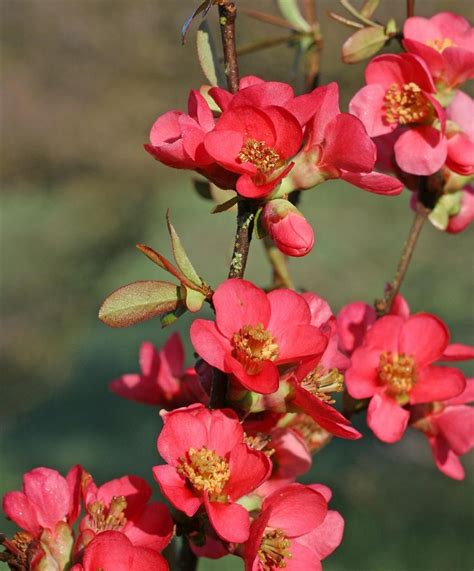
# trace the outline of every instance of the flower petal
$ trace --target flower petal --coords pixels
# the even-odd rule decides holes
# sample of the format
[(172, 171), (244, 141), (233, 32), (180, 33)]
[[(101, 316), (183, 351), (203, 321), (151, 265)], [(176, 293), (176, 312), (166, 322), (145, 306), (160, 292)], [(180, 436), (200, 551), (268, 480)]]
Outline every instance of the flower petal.
[(206, 496), (205, 502), (206, 510), (208, 514), (210, 523), (218, 535), (226, 541), (236, 543), (244, 543), (249, 538), (250, 521), (249, 512), (242, 506), (238, 504), (223, 503), (217, 502), (209, 502)]
[(400, 407), (395, 400), (383, 394), (376, 393), (372, 398), (368, 407), (367, 420), (368, 425), (377, 437), (384, 442), (393, 443), (401, 439), (406, 429), (410, 414), (408, 411)]
[(176, 509), (184, 512), (187, 516), (192, 517), (200, 507), (202, 500), (194, 495), (192, 491), (187, 487), (183, 478), (181, 478), (173, 467), (168, 465), (160, 465), (152, 468), (153, 475), (159, 486), (162, 493)]
[(410, 174), (421, 175), (429, 175), (434, 173), (442, 167), (447, 157), (447, 138), (439, 131), (431, 126), (427, 125), (409, 129), (401, 134), (394, 146), (395, 157), (397, 163), (402, 170)]
[(409, 394), (411, 404), (416, 404), (437, 401), (442, 401), (460, 395), (465, 388), (466, 382), (463, 373), (458, 369), (448, 367), (436, 366), (427, 366), (419, 372), (417, 380), (415, 385)]
[(443, 322), (435, 316), (427, 313), (419, 313), (409, 317), (404, 324), (401, 331), (399, 348), (400, 352), (414, 357), (417, 367), (421, 368), (441, 358), (441, 357), (449, 342), (449, 331)]

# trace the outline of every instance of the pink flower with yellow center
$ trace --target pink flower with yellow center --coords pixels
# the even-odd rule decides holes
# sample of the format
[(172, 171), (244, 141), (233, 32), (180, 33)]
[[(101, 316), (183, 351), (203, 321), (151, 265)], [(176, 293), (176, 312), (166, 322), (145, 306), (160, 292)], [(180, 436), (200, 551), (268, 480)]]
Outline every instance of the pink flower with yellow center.
[(190, 333), (192, 342), (199, 355), (209, 364), (226, 373), (231, 373), (246, 389), (264, 394), (274, 393), (279, 387), (279, 365), (296, 365), (304, 361), (321, 356), (327, 344), (327, 338), (317, 327), (311, 324), (311, 312), (308, 304), (303, 296), (291, 290), (281, 289), (266, 293), (248, 281), (240, 279), (228, 279), (220, 285), (213, 296), (216, 318), (215, 322), (199, 319), (192, 324)]
[(406, 318), (389, 314), (375, 322), (366, 334), (362, 345), (353, 352), (351, 359), (351, 366), (346, 373), (346, 386), (351, 396), (358, 399), (372, 398), (368, 408), (367, 421), (369, 426), (380, 440), (387, 442), (396, 442), (401, 438), (407, 426), (410, 414), (404, 406), (449, 399), (461, 393), (465, 386), (465, 378), (461, 371), (452, 367), (432, 366), (433, 362), (444, 359), (449, 340), (449, 333), (445, 325), (435, 316), (425, 313), (419, 313)]
[(185, 408), (176, 410), (164, 416), (164, 426), (158, 438), (158, 451), (167, 464), (154, 467), (153, 472), (162, 492), (174, 507), (191, 517), (203, 506), (211, 524), (219, 537), (226, 541), (239, 543), (247, 540), (249, 531), (250, 520), (248, 511), (236, 502), (243, 496), (253, 491), (268, 477), (271, 471), (271, 462), (264, 453), (251, 448), (245, 443), (243, 429), (236, 414), (231, 410), (209, 410), (198, 404)]
[(418, 57), (412, 54), (389, 54), (376, 57), (367, 65), (365, 76), (367, 85), (357, 92), (350, 102), (350, 112), (358, 117), (364, 124), (371, 138), (395, 132), (394, 151), (396, 162), (403, 172), (419, 175), (429, 175), (440, 169), (446, 160), (447, 152), (447, 141), (445, 135), (445, 112), (433, 96), (436, 89), (426, 64)]
[(465, 18), (450, 12), (442, 12), (430, 18), (416, 17), (408, 18), (405, 22), (403, 32), (404, 37), (403, 44), (406, 50), (421, 57), (426, 63), (437, 84), (442, 88), (453, 89), (465, 81), (474, 77), (474, 29)]

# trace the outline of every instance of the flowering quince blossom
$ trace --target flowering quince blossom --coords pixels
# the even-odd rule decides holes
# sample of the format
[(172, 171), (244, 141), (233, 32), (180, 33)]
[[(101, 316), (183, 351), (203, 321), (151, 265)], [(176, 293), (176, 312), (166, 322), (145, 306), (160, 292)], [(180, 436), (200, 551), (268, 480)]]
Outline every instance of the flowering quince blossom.
[(184, 349), (179, 333), (173, 333), (161, 350), (157, 351), (153, 344), (149, 342), (144, 342), (141, 347), (139, 360), (141, 370), (141, 374), (125, 374), (110, 383), (110, 389), (116, 394), (124, 398), (152, 405), (164, 406), (168, 409), (184, 406), (197, 401), (206, 404), (208, 399), (193, 368), (184, 369)]
[(403, 44), (406, 50), (419, 56), (425, 61), (435, 81), (440, 89), (451, 90), (467, 80), (474, 78), (474, 30), (465, 18), (450, 12), (441, 12), (431, 18), (415, 17), (408, 18), (404, 23), (403, 34)]
[(299, 571), (303, 569), (321, 570), (321, 560), (329, 555), (341, 542), (344, 525), (343, 519), (337, 512), (328, 511), (327, 502), (330, 497), (330, 490), (322, 485), (306, 486), (299, 484), (292, 484), (273, 493), (264, 500), (260, 514), (252, 523), (249, 539), (244, 548), (245, 571), (275, 571), (282, 568), (292, 571)]
[(283, 289), (275, 290), (267, 294), (250, 282), (240, 279), (229, 279), (222, 283), (216, 290), (213, 296), (216, 318), (215, 322), (199, 319), (194, 321), (190, 329), (191, 340), (197, 352), (206, 362), (220, 370), (232, 374), (246, 389), (263, 394), (275, 393), (279, 386), (279, 376), (278, 365), (289, 364), (297, 364), (302, 361), (321, 356), (327, 344), (326, 336), (316, 327), (311, 324), (311, 311), (303, 296), (291, 290)]
[(346, 385), (351, 396), (358, 399), (371, 398), (368, 409), (367, 423), (379, 439), (389, 443), (398, 441), (402, 436), (407, 426), (410, 414), (404, 406), (445, 400), (460, 394), (465, 389), (465, 378), (460, 370), (442, 366), (433, 366), (432, 363), (442, 359), (449, 342), (449, 333), (445, 325), (435, 316), (425, 313), (419, 313), (406, 318), (395, 315), (386, 315), (375, 322), (364, 337), (363, 344), (353, 352), (351, 359), (351, 366), (346, 373)]
[(464, 469), (458, 457), (465, 454), (474, 447), (474, 407), (466, 405), (474, 401), (474, 379), (467, 379), (465, 390), (458, 396), (442, 402), (436, 402), (429, 405), (421, 405), (414, 407), (411, 412), (411, 426), (423, 432), (427, 438), (432, 450), (433, 455), (437, 468), (447, 476), (457, 480), (464, 480)]
[(474, 174), (474, 122), (472, 118), (474, 115), (474, 100), (467, 94), (457, 90), (452, 101), (446, 110), (447, 122), (448, 151), (447, 155), (446, 166), (453, 171), (464, 176), (470, 176)]
[(433, 96), (437, 92), (425, 63), (417, 55), (405, 54), (388, 54), (375, 57), (367, 66), (365, 76), (367, 85), (357, 92), (350, 102), (350, 112), (360, 118), (372, 138), (395, 132), (394, 152), (396, 163), (404, 172), (419, 175), (429, 175), (440, 169), (447, 157), (447, 140), (445, 136), (445, 111)]
[(275, 199), (266, 203), (263, 209), (261, 216), (262, 225), (277, 247), (280, 251), (289, 256), (301, 257), (307, 254), (312, 248), (314, 244), (314, 234), (310, 225), (299, 210), (287, 200), (281, 199)]
[(240, 543), (247, 540), (249, 531), (249, 514), (245, 508), (238, 504), (237, 500), (255, 489), (269, 476), (271, 469), (271, 462), (264, 453), (251, 448), (245, 443), (243, 429), (235, 412), (229, 409), (209, 410), (202, 405), (196, 404), (186, 408), (176, 410), (164, 415), (164, 426), (158, 438), (158, 451), (167, 464), (154, 467), (153, 472), (163, 494), (175, 507), (190, 517), (203, 505), (214, 530), (225, 541)]
[(126, 535), (117, 531), (106, 531), (96, 536), (87, 546), (84, 551), (82, 563), (77, 564), (72, 567), (70, 571), (143, 571), (147, 570), (162, 571), (167, 571), (169, 568), (168, 564), (162, 555), (153, 549), (133, 545)]
[(378, 194), (395, 195), (403, 191), (403, 185), (393, 177), (373, 171), (376, 160), (376, 148), (361, 120), (353, 115), (339, 112), (339, 88), (335, 82), (319, 88), (315, 111), (305, 130), (305, 141), (302, 151), (294, 158), (295, 166), (283, 183), (280, 193), (298, 189), (308, 189), (328, 179), (341, 178), (358, 187)]
[(76, 546), (76, 551), (88, 544), (96, 535), (109, 530), (119, 531), (127, 537), (134, 546), (145, 547), (155, 550), (160, 551), (166, 547), (173, 537), (174, 525), (166, 506), (159, 502), (148, 503), (151, 496), (152, 490), (144, 480), (136, 476), (127, 476), (109, 481), (98, 488), (90, 475), (85, 472), (83, 476), (82, 491), (86, 514), (80, 522), (79, 527), (80, 534)]

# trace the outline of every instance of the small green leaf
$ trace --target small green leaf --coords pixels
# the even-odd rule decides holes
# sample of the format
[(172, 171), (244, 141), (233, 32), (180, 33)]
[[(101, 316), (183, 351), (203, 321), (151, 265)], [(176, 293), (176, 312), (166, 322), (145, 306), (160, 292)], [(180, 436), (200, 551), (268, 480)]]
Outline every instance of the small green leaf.
[(383, 29), (378, 27), (368, 27), (357, 31), (347, 39), (342, 48), (342, 58), (345, 63), (351, 64), (356, 63), (369, 58), (381, 49), (389, 38), (388, 37)]
[(177, 321), (187, 310), (186, 305), (179, 305), (175, 310), (168, 313), (160, 317), (161, 326), (163, 328), (167, 327)]
[(160, 281), (138, 281), (119, 288), (110, 294), (105, 300), (99, 310), (99, 319), (107, 325), (115, 328), (126, 327), (164, 314), (175, 310), (183, 300), (178, 287), (172, 283)]
[(448, 211), (442, 201), (438, 201), (434, 209), (429, 213), (428, 217), (430, 221), (437, 229), (441, 230), (445, 230), (448, 225), (449, 221), (449, 216)]
[(360, 10), (361, 15), (365, 17), (369, 18), (372, 16), (379, 5), (380, 4), (380, 0), (366, 0)]
[(300, 31), (307, 32), (311, 31), (311, 27), (307, 21), (305, 20), (300, 11), (297, 0), (276, 0), (279, 10), (284, 18)]
[(194, 313), (200, 310), (207, 296), (203, 293), (189, 288), (185, 288), (186, 290), (186, 297), (185, 301), (187, 309), (191, 312)]
[(211, 212), (212, 214), (216, 213), (220, 213), (226, 211), (230, 209), (237, 204), (238, 200), (239, 200), (238, 196), (233, 196), (233, 197), (223, 203), (219, 204), (212, 209)]
[(174, 258), (179, 269), (190, 282), (199, 288), (203, 283), (193, 266), (186, 253), (182, 245), (179, 237), (170, 221), (168, 210), (166, 218), (171, 241)]
[(198, 58), (204, 75), (212, 86), (225, 86), (225, 76), (219, 62), (215, 47), (207, 21), (203, 21), (199, 27), (196, 37), (197, 49)]

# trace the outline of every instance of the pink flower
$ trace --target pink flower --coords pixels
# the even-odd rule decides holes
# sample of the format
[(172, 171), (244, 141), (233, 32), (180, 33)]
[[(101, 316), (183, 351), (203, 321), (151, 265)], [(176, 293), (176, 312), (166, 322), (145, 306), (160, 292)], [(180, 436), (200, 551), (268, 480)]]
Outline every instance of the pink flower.
[(443, 402), (437, 402), (427, 407), (417, 407), (423, 410), (412, 410), (412, 426), (422, 431), (426, 436), (431, 447), (435, 463), (439, 470), (447, 476), (457, 480), (464, 480), (464, 470), (459, 458), (474, 447), (474, 408), (466, 404), (474, 401), (474, 379), (467, 379), (465, 390), (458, 396)]
[(453, 171), (464, 176), (469, 176), (474, 174), (474, 123), (472, 119), (474, 115), (474, 100), (468, 95), (460, 91), (457, 91), (452, 101), (446, 110), (447, 120), (448, 154), (446, 162), (446, 166)]
[(443, 400), (456, 396), (462, 392), (465, 386), (465, 377), (459, 369), (431, 365), (434, 361), (441, 360), (449, 342), (449, 333), (445, 325), (435, 316), (425, 313), (418, 313), (405, 319), (399, 316), (389, 315), (382, 317), (368, 330), (363, 343), (352, 355), (352, 363), (346, 374), (346, 385), (351, 396), (357, 399), (371, 398), (368, 410), (367, 421), (369, 426), (380, 440), (387, 442), (397, 442), (402, 436), (408, 423), (409, 411), (404, 406)]
[(306, 255), (312, 248), (314, 244), (314, 234), (310, 225), (299, 210), (287, 200), (279, 199), (275, 199), (266, 203), (263, 209), (261, 217), (262, 225), (280, 251), (289, 256), (294, 256), (298, 257)]
[(328, 555), (339, 545), (342, 538), (344, 522), (337, 512), (328, 511), (325, 494), (330, 494), (329, 490), (323, 486), (310, 487), (299, 484), (293, 484), (268, 496), (263, 503), (261, 513), (252, 523), (249, 539), (244, 548), (245, 571), (276, 571), (284, 567), (289, 571), (298, 571), (304, 569), (321, 570), (321, 560)]
[(474, 77), (474, 30), (466, 19), (450, 12), (441, 12), (429, 19), (421, 17), (410, 17), (405, 22), (403, 32), (404, 37), (403, 44), (407, 50), (421, 57), (426, 63), (434, 79), (441, 89), (453, 89), (465, 81)]
[(207, 410), (203, 405), (197, 404), (184, 409), (179, 409), (164, 415), (164, 426), (158, 438), (158, 451), (167, 464), (153, 467), (153, 472), (164, 496), (178, 509), (191, 518), (203, 506), (216, 533), (224, 540), (239, 543), (247, 540), (249, 531), (249, 514), (246, 509), (237, 503), (238, 499), (254, 490), (268, 477), (272, 465), (264, 453), (251, 449), (244, 441), (244, 432), (236, 414), (230, 410)]
[[(439, 170), (445, 162), (447, 155), (447, 141), (444, 135), (445, 125), (445, 112), (433, 96), (436, 90), (426, 65), (421, 59), (412, 54), (389, 54), (376, 57), (368, 64), (365, 74), (367, 85), (357, 92), (350, 102), (350, 111), (362, 121), (371, 137), (376, 137), (396, 131), (397, 137), (394, 146), (395, 159), (398, 165), (404, 172), (419, 175), (429, 175)], [(435, 121), (439, 121), (441, 131), (432, 125)]]
[(453, 234), (461, 232), (466, 229), (469, 224), (474, 220), (474, 188), (467, 186), (460, 191), (461, 195), (458, 214), (450, 216), (446, 231)]
[(311, 313), (308, 304), (302, 296), (293, 291), (284, 289), (276, 290), (267, 294), (246, 280), (236, 279), (228, 279), (217, 288), (213, 298), (216, 315), (216, 322), (199, 319), (192, 324), (190, 333), (192, 342), (199, 355), (209, 364), (226, 373), (232, 373), (246, 389), (264, 394), (274, 393), (279, 388), (279, 374), (278, 365), (289, 364), (298, 364), (311, 358), (316, 358), (322, 354), (327, 344), (326, 336), (316, 327), (311, 324)]
[(155, 571), (166, 571), (170, 568), (163, 556), (155, 550), (145, 547), (136, 547), (122, 532), (110, 530), (105, 531), (94, 538), (87, 546), (84, 551), (82, 564), (77, 564), (72, 567), (71, 571), (98, 571), (99, 569), (105, 571), (143, 571), (152, 569)]
[(36, 468), (24, 474), (22, 491), (14, 491), (6, 493), (3, 499), (3, 510), (8, 518), (14, 522), (22, 529), (32, 534), (35, 538), (39, 538), (43, 530), (47, 530), (54, 534), (57, 524), (65, 522), (71, 527), (79, 513), (79, 501), (78, 490), (80, 474), (80, 466), (74, 466), (65, 478), (55, 470), (43, 467)]
[(156, 350), (152, 343), (144, 342), (140, 349), (140, 374), (125, 374), (110, 383), (110, 389), (116, 394), (124, 398), (152, 405), (157, 405), (169, 408), (184, 406), (197, 401), (206, 403), (208, 398), (201, 385), (194, 369), (184, 369), (184, 349), (179, 333), (173, 333), (160, 351)]
[(399, 194), (404, 186), (396, 179), (373, 171), (376, 159), (376, 149), (363, 124), (358, 118), (346, 113), (341, 113), (339, 107), (339, 91), (336, 82), (318, 89), (316, 94), (315, 111), (305, 130), (305, 141), (303, 149), (294, 160), (295, 166), (283, 184), (283, 187), (290, 186), (289, 190), (310, 188), (328, 179), (341, 178), (352, 184), (370, 192), (389, 195)]
[(83, 496), (86, 512), (79, 525), (80, 535), (76, 544), (76, 551), (88, 544), (97, 535), (109, 530), (119, 531), (126, 536), (134, 546), (144, 547), (160, 551), (168, 545), (173, 535), (174, 525), (168, 510), (164, 504), (157, 502), (148, 503), (152, 493), (151, 489), (143, 479), (136, 476), (126, 476), (112, 480), (98, 487), (89, 474), (85, 473), (83, 479)]

